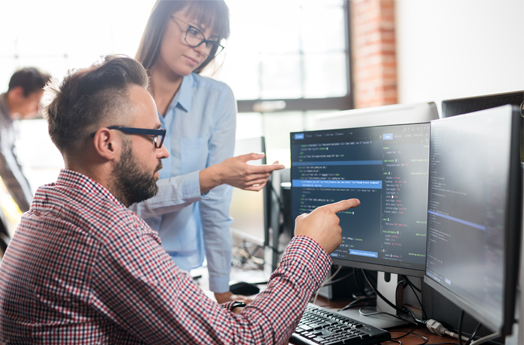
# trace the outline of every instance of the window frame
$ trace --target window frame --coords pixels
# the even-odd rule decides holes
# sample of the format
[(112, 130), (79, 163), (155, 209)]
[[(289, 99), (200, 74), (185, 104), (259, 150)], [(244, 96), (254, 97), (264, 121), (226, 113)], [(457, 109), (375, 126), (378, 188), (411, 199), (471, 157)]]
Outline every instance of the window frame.
[(351, 27), (350, 23), (351, 13), (350, 4), (349, 0), (343, 0), (343, 8), (345, 20), (345, 41), (346, 47), (345, 51), (346, 57), (346, 83), (348, 92), (345, 96), (339, 97), (318, 98), (272, 99), (261, 98), (257, 99), (237, 100), (238, 113), (261, 113), (270, 112), (274, 110), (260, 111), (261, 102), (280, 102), (285, 102), (285, 107), (276, 109), (273, 111), (284, 112), (288, 112), (319, 110), (333, 111), (338, 110), (346, 110), (354, 108), (354, 99), (352, 74), (352, 52)]

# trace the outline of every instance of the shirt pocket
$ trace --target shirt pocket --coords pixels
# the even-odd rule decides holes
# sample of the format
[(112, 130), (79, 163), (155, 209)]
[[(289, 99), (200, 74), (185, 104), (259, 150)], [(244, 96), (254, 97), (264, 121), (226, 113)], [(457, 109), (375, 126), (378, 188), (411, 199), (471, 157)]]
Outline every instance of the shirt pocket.
[(208, 155), (208, 138), (181, 138), (181, 175), (188, 174), (188, 173), (206, 168), (207, 161)]

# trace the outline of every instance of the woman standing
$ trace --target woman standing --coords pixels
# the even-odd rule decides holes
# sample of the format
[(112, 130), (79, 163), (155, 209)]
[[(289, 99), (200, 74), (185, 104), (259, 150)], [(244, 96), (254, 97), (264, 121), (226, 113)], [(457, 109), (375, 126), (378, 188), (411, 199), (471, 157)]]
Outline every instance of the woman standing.
[(242, 298), (229, 293), (229, 277), (231, 258), (231, 242), (229, 208), (231, 196), (231, 186), (248, 190), (258, 191), (265, 185), (272, 171), (285, 167), (280, 165), (252, 167), (245, 162), (262, 158), (259, 153), (233, 157), (236, 120), (236, 102), (230, 88), (223, 83), (198, 75), (223, 49), (222, 41), (229, 36), (229, 12), (224, 0), (186, 1), (158, 0), (153, 9), (145, 29), (136, 58), (148, 70), (150, 77), (149, 90), (156, 102), (161, 122), (167, 133), (164, 143), (170, 155), (160, 172), (159, 195), (134, 207), (135, 211), (147, 221), (161, 235), (163, 246), (180, 268), (188, 270), (201, 266), (207, 256), (210, 287), (219, 303)]

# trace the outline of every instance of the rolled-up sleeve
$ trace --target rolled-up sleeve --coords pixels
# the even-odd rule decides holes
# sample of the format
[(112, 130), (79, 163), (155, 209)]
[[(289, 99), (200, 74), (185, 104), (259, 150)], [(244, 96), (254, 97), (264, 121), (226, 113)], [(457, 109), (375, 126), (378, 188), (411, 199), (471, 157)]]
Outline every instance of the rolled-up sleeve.
[(188, 205), (206, 198), (206, 194), (202, 195), (200, 193), (199, 171), (195, 171), (188, 174), (159, 180), (157, 183), (159, 190), (156, 196), (142, 202), (130, 206), (130, 209), (142, 218), (148, 218), (172, 212), (177, 211)]

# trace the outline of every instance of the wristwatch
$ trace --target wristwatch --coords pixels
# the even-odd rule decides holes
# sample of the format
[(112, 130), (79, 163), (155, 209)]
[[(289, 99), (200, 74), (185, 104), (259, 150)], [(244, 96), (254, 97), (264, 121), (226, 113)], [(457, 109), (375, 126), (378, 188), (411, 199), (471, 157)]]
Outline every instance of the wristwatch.
[(246, 305), (246, 303), (238, 301), (236, 301), (232, 303), (230, 307), (230, 311), (232, 311), (235, 309), (233, 308), (241, 307), (245, 307)]

